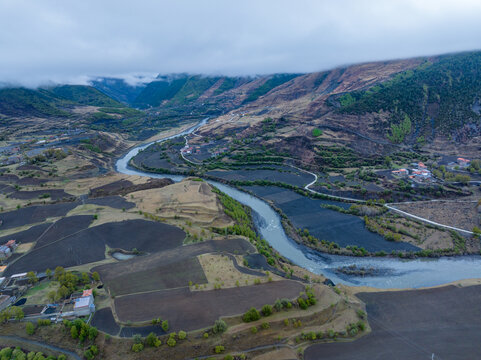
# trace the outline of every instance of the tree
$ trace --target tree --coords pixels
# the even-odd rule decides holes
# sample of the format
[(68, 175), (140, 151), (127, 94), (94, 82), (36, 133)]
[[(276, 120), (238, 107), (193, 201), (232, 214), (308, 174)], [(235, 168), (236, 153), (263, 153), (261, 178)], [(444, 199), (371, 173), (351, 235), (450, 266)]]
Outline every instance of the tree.
[(219, 319), (215, 321), (213, 328), (213, 332), (214, 334), (221, 333), (225, 332), (227, 330), (227, 326), (226, 322), (220, 319)]
[(57, 298), (59, 299), (66, 298), (64, 297), (68, 296), (69, 292), (68, 288), (66, 286), (62, 285), (57, 291)]
[(47, 268), (45, 272), (46, 275), (49, 280), (52, 276), (52, 270), (48, 268)]
[(150, 346), (153, 347), (159, 347), (161, 344), (161, 342), (156, 335), (152, 332), (150, 333), (149, 333), (145, 340), (145, 343)]
[(77, 328), (76, 326), (72, 326), (70, 330), (71, 334), (71, 336), (73, 339), (77, 339), (79, 335), (78, 332)]
[(244, 322), (250, 322), (255, 321), (260, 319), (260, 314), (257, 309), (253, 308), (252, 308), (246, 312), (243, 316), (242, 318)]
[(88, 336), (89, 340), (94, 340), (98, 335), (98, 331), (96, 327), (92, 326), (90, 326), (88, 330)]
[(474, 226), (472, 230), (472, 232), (473, 232), (475, 236), (479, 237), (481, 234), (481, 229), (479, 227), (475, 226)]
[(31, 322), (27, 322), (26, 325), (26, 333), (29, 335), (33, 335), (35, 331), (35, 327), (33, 323)]
[(144, 348), (143, 344), (139, 343), (137, 343), (132, 345), (132, 351), (137, 353), (142, 351)]
[(167, 341), (167, 345), (170, 347), (175, 347), (176, 345), (176, 340), (172, 337), (170, 337)]
[(83, 284), (88, 284), (90, 282), (90, 278), (88, 274), (89, 273), (83, 272), (81, 275), (81, 280)]
[(138, 344), (142, 343), (142, 338), (140, 334), (135, 334), (133, 337), (134, 343)]
[(187, 337), (187, 333), (184, 331), (180, 330), (178, 333), (178, 336), (179, 340), (182, 340), (186, 338)]
[(28, 281), (30, 284), (34, 284), (38, 282), (38, 279), (36, 275), (33, 271), (29, 271), (27, 274)]
[(63, 267), (59, 266), (57, 266), (54, 271), (54, 277), (56, 280), (60, 280), (61, 276), (63, 276), (65, 273), (65, 269)]
[(49, 292), (47, 296), (49, 301), (52, 303), (54, 303), (57, 299), (57, 292), (54, 290), (53, 290)]
[(470, 180), (471, 182), (471, 177), (468, 175), (460, 174), (456, 174), (455, 178), (453, 179), (457, 182), (459, 182), (465, 185), (467, 185)]
[(169, 329), (169, 325), (168, 320), (164, 320), (164, 322), (163, 320), (161, 326), (164, 331), (168, 331)]
[(272, 309), (273, 309), (271, 305), (267, 304), (262, 307), (261, 311), (264, 316), (268, 316), (272, 314)]
[(97, 282), (100, 281), (100, 276), (98, 272), (93, 272), (92, 275), (93, 280)]
[(300, 308), (304, 310), (308, 308), (308, 305), (305, 300), (301, 297), (300, 296), (297, 300), (298, 303)]

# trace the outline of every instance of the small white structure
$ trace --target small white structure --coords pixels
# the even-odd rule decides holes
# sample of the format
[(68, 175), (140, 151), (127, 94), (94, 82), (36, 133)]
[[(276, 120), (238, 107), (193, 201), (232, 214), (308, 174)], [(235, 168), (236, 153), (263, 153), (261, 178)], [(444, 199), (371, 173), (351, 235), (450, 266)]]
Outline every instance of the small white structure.
[(24, 273), (20, 273), (12, 275), (11, 276), (10, 278), (13, 279), (19, 279), (24, 278), (28, 275), (27, 274), (25, 271)]
[(460, 167), (468, 167), (470, 164), (470, 160), (468, 159), (463, 158), (459, 157), (458, 159), (457, 157), (457, 162)]
[(408, 175), (409, 175), (409, 171), (407, 169), (401, 168), (403, 169), (393, 170), (392, 173), (394, 175), (400, 176), (404, 177)]
[(74, 300), (75, 301), (74, 306), (73, 312), (75, 316), (87, 316), (94, 312), (95, 312), (95, 307), (93, 295), (89, 295), (87, 296), (83, 296)]

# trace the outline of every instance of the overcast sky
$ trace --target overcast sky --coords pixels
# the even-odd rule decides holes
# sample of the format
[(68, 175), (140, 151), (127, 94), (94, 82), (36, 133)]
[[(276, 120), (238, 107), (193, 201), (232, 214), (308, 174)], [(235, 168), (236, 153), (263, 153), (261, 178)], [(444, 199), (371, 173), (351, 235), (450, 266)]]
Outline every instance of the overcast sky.
[(445, 53), (464, 50), (481, 49), (481, 1), (405, 0), (319, 0), (315, 1), (249, 0), (193, 0), (189, 1), (105, 0), (0, 0), (0, 82), (33, 86), (50, 81), (64, 83), (85, 83), (90, 76), (120, 76), (132, 79), (134, 75), (179, 72), (238, 75), (284, 72), (306, 72), (317, 71), (351, 63)]

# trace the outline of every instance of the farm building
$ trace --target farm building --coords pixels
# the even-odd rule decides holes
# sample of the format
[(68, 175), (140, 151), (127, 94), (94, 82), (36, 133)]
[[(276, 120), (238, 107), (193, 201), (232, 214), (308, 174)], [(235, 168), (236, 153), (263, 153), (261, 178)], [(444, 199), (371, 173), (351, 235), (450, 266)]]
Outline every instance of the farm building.
[(470, 164), (470, 160), (468, 159), (463, 158), (459, 157), (458, 159), (457, 157), (457, 164), (461, 167), (468, 167)]
[(404, 169), (393, 170), (392, 173), (394, 175), (401, 176), (403, 177), (408, 175), (409, 173), (409, 171), (408, 170), (403, 168)]
[(6, 244), (4, 245), (10, 248), (12, 252), (17, 248), (17, 246), (16, 241), (12, 239), (13, 240), (8, 240)]
[(95, 312), (95, 308), (94, 299), (92, 294), (91, 294), (87, 296), (83, 296), (74, 300), (75, 302), (73, 311), (75, 316), (85, 316), (89, 315), (94, 312)]
[(0, 259), (4, 259), (9, 257), (10, 256), (12, 251), (11, 250), (8, 246), (2, 245), (0, 247)]

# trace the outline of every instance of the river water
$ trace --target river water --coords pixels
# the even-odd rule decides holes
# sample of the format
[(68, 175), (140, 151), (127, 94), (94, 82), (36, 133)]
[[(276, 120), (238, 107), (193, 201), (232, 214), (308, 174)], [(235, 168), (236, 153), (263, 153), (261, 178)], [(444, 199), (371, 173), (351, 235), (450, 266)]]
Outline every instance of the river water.
[[(298, 265), (316, 274), (323, 274), (329, 278), (335, 283), (341, 283), (352, 286), (367, 286), (384, 289), (389, 288), (416, 288), (434, 286), (465, 279), (481, 278), (481, 256), (470, 256), (448, 257), (436, 259), (426, 259), (406, 260), (394, 258), (353, 257), (333, 255), (318, 252), (296, 243), (284, 232), (279, 215), (264, 201), (232, 187), (213, 181), (205, 180), (241, 203), (250, 207), (253, 211), (255, 224), (262, 237), (283, 256)], [(132, 149), (123, 157), (117, 161), (116, 168), (118, 172), (131, 175), (137, 175), (155, 178), (170, 178), (176, 181), (182, 180), (185, 176), (175, 175), (165, 175), (142, 172), (129, 166), (129, 162), (138, 152), (153, 144), (149, 143)], [(376, 276), (349, 276), (335, 272), (335, 268), (353, 265), (359, 267), (376, 269)], [(160, 142), (191, 133), (207, 122), (208, 117), (196, 125), (178, 134), (156, 141)]]

